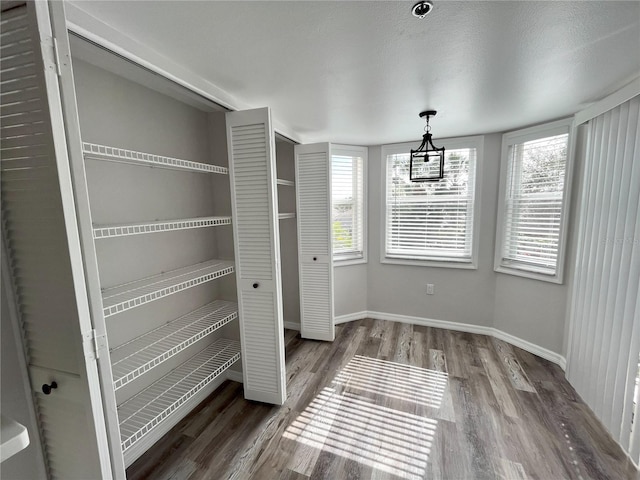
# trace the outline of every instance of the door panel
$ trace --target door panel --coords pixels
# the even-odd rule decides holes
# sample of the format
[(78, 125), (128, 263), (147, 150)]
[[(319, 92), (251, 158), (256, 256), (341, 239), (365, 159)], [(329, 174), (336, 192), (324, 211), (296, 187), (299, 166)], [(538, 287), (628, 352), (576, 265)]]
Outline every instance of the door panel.
[[(15, 3), (2, 12), (0, 103), (0, 137), (3, 232), (3, 247), (6, 251), (8, 271), (3, 271), (3, 280), (11, 284), (39, 421), (48, 471), (51, 478), (108, 478), (112, 476), (96, 362), (86, 339), (91, 336), (92, 326), (89, 311), (70, 172), (51, 22), (50, 11), (64, 8), (61, 2), (31, 2), (17, 7)], [(46, 396), (42, 391), (42, 384), (60, 380), (59, 387)], [(66, 31), (58, 41), (66, 43)]]
[(226, 117), (233, 218), (235, 253), (245, 398), (268, 403), (282, 404), (286, 398), (282, 304), (277, 217), (274, 139), (269, 110), (265, 108), (253, 110), (227, 113)]
[(303, 338), (331, 341), (335, 338), (333, 299), (333, 277), (331, 223), (331, 176), (330, 145), (325, 143), (306, 145), (295, 146), (298, 241), (299, 255), (299, 273), (301, 316), (301, 334)]

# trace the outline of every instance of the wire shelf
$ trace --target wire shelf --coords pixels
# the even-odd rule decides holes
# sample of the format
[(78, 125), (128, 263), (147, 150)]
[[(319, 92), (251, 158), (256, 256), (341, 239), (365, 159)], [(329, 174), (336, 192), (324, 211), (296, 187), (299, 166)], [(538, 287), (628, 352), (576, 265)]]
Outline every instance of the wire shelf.
[(85, 159), (109, 161), (139, 165), (152, 166), (163, 168), (186, 171), (208, 173), (228, 174), (228, 169), (225, 167), (169, 157), (162, 156), (107, 146), (83, 142), (83, 151)]
[(231, 224), (231, 217), (201, 217), (197, 218), (192, 218), (176, 220), (170, 220), (150, 222), (106, 225), (96, 225), (93, 230), (94, 239), (98, 239), (137, 235), (142, 234), (163, 232), (198, 228)]
[(177, 368), (122, 404), (118, 408), (122, 450), (124, 452), (135, 444), (208, 384), (212, 382), (236, 361), (240, 358), (240, 343), (233, 340), (221, 339), (192, 357)]
[(111, 354), (114, 388), (118, 389), (182, 351), (199, 340), (210, 334), (238, 317), (236, 303), (217, 300), (130, 341), (112, 350)]
[(296, 217), (296, 214), (294, 213), (279, 213), (278, 216), (279, 220), (287, 219), (291, 219)]
[(234, 265), (233, 261), (211, 260), (202, 263), (174, 270), (150, 277), (103, 290), (103, 310), (105, 318), (184, 290), (204, 283), (234, 272)]
[(292, 187), (296, 185), (295, 184), (293, 181), (281, 179), (277, 179), (277, 185), (290, 186)]

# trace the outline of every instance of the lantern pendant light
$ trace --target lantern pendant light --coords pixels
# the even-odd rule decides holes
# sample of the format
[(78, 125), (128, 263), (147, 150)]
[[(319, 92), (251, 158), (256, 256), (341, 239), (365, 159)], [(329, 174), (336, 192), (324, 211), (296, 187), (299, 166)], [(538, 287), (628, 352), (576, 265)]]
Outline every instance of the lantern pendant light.
[(433, 145), (429, 122), (430, 117), (435, 116), (438, 111), (432, 110), (420, 112), (419, 117), (426, 117), (425, 133), (421, 145), (415, 150), (410, 150), (410, 180), (413, 182), (438, 181), (444, 178), (444, 157), (445, 147), (438, 148)]

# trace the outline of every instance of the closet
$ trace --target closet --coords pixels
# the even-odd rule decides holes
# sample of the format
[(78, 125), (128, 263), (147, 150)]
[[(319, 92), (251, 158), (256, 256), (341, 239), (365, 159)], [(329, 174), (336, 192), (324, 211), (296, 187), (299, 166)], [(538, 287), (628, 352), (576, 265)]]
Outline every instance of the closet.
[[(243, 381), (245, 398), (281, 405), (286, 398), (283, 328), (301, 326), (304, 337), (333, 340), (332, 282), (322, 277), (331, 274), (329, 203), (319, 209), (313, 204), (327, 200), (327, 176), (319, 185), (309, 174), (328, 165), (328, 150), (311, 146), (302, 152), (310, 161), (307, 174), (299, 168), (301, 147), (274, 133), (268, 108), (230, 113), (210, 100), (77, 36), (68, 37), (62, 2), (2, 3), (1, 95), (2, 145), (3, 280), (12, 285), (49, 473), (52, 478), (125, 477), (125, 469), (225, 380)], [(325, 311), (323, 330), (316, 327)]]
[[(224, 111), (195, 99), (185, 103), (159, 80), (132, 70), (138, 67), (119, 62), (84, 41), (71, 37), (75, 90), (82, 144), (83, 161), (75, 167), (84, 174), (88, 198), (77, 197), (79, 207), (86, 199), (91, 222), (98, 278), (87, 276), (99, 285), (108, 347), (113, 384), (120, 442), (126, 467), (227, 378), (227, 370), (241, 358), (238, 337), (238, 307), (232, 280), (237, 265), (233, 256), (232, 215), (222, 196), (229, 196), (228, 177), (224, 147)], [(92, 243), (85, 241), (86, 251)]]

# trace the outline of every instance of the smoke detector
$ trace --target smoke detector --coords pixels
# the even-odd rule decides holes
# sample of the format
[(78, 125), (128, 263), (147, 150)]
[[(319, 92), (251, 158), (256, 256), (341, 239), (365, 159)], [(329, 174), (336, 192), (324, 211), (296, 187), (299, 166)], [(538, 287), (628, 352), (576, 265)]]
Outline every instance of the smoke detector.
[(433, 8), (433, 3), (430, 1), (422, 0), (415, 4), (412, 8), (412, 12), (413, 16), (421, 19), (431, 12)]

